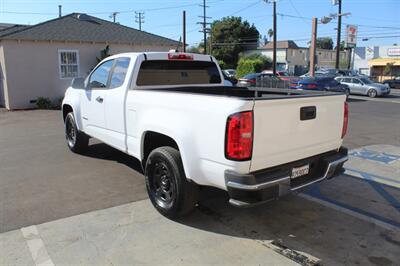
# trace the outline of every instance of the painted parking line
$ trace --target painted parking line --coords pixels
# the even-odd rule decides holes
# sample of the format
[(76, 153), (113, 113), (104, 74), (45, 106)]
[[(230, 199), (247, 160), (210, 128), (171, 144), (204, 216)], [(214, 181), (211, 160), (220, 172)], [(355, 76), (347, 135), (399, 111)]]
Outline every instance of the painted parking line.
[(301, 193), (299, 196), (324, 206), (338, 211), (367, 222), (372, 223), (385, 229), (390, 230), (396, 231), (400, 229), (400, 223), (375, 214), (356, 207), (354, 207), (344, 203), (324, 197), (320, 197), (316, 194), (312, 194)]
[(346, 174), (350, 176), (355, 177), (362, 179), (373, 181), (380, 183), (400, 189), (400, 181), (392, 178), (380, 176), (368, 173), (350, 168), (346, 167), (345, 175)]
[(31, 226), (22, 228), (21, 229), (22, 234), (26, 241), (33, 260), (36, 266), (54, 266), (53, 262), (49, 256), (46, 248), (42, 239), (39, 234), (37, 227), (34, 225)]
[(370, 180), (385, 184), (396, 188), (400, 188), (400, 146), (390, 145), (371, 145), (349, 151), (349, 161), (345, 165), (346, 171), (345, 173), (352, 176), (363, 179)]
[(352, 156), (361, 158), (378, 162), (382, 163), (387, 164), (393, 163), (397, 161), (400, 161), (400, 155), (391, 154), (384, 152), (378, 152), (366, 149), (359, 149), (361, 150), (356, 150), (349, 152), (349, 156)]
[[(345, 173), (348, 177), (353, 178), (360, 179), (367, 183), (373, 190), (379, 198), (384, 200), (386, 206), (391, 206), (396, 212), (400, 213), (400, 200), (390, 193), (397, 193), (400, 189), (400, 147), (392, 145), (372, 145), (349, 151), (349, 160), (345, 165), (346, 170)], [(394, 229), (399, 230), (400, 226), (400, 221), (391, 219), (385, 217), (380, 213), (375, 213), (368, 210), (368, 205), (353, 206), (359, 204), (350, 204), (325, 195), (321, 192), (318, 185), (314, 185), (308, 191), (301, 194), (301, 196), (320, 204), (337, 210), (388, 229)]]

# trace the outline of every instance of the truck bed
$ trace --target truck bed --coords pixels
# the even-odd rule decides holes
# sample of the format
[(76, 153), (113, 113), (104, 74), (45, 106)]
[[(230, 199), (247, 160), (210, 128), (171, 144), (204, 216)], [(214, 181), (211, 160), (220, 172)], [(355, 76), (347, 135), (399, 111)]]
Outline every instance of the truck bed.
[(331, 96), (340, 95), (340, 93), (327, 92), (304, 90), (283, 89), (279, 89), (259, 87), (250, 88), (242, 87), (216, 86), (210, 86), (204, 87), (194, 86), (192, 87), (174, 87), (166, 88), (142, 89), (144, 90), (186, 93), (195, 94), (210, 95), (239, 98), (249, 100), (261, 100), (276, 99), (297, 98), (310, 97)]

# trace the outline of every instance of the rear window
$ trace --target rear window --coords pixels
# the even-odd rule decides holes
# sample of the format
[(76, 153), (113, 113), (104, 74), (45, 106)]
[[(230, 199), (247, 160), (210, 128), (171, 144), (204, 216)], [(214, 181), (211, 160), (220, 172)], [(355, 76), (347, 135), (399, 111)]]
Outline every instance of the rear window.
[(177, 85), (202, 84), (216, 84), (221, 83), (221, 76), (215, 63), (204, 61), (176, 61), (172, 60), (168, 61), (164, 60), (148, 60), (142, 62), (140, 68), (137, 80), (137, 86)]
[(245, 79), (253, 79), (259, 76), (259, 74), (248, 74), (243, 77)]

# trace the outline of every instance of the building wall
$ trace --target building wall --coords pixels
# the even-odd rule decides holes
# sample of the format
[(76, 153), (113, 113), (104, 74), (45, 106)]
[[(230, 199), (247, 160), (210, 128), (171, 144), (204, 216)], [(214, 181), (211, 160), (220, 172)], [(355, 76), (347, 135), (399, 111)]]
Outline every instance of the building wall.
[(394, 50), (400, 51), (400, 46), (370, 46), (368, 47), (356, 47), (354, 50), (353, 61), (352, 65), (353, 65), (352, 69), (358, 71), (362, 74), (368, 75), (372, 75), (370, 67), (368, 64), (369, 60), (377, 58), (400, 58), (400, 53), (393, 53)]
[[(336, 63), (336, 52), (335, 50), (317, 49), (316, 54), (317, 60), (317, 66), (319, 67), (334, 68)], [(339, 57), (339, 68), (343, 69), (347, 69), (348, 63), (348, 55), (346, 51), (341, 51)]]
[(304, 48), (299, 48), (297, 49), (288, 49), (287, 58), (289, 65), (307, 67), (309, 59), (309, 54), (308, 49)]
[[(54, 101), (56, 101), (64, 95), (66, 89), (71, 83), (72, 78), (64, 79), (60, 79), (58, 50), (79, 50), (79, 76), (86, 76), (96, 63), (96, 57), (99, 57), (101, 50), (105, 48), (106, 44), (96, 43), (97, 44), (87, 43), (51, 42), (16, 41), (8, 40), (1, 40), (7, 71), (6, 91), (8, 92), (8, 102), (6, 99), (6, 109), (16, 109), (31, 108), (35, 107), (35, 103), (31, 102), (40, 97), (47, 97)], [(110, 44), (110, 54), (125, 52), (156, 51), (166, 51), (176, 47), (164, 46), (138, 45), (122, 45)]]

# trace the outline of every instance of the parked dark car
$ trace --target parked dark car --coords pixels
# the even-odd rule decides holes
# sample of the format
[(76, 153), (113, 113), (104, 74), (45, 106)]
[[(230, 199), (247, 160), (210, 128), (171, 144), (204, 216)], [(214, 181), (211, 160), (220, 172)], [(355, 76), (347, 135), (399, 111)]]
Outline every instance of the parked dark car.
[(238, 81), (237, 86), (244, 87), (252, 87), (256, 86), (257, 77), (261, 76), (261, 73), (251, 73), (246, 75), (241, 78), (238, 79)]
[(297, 82), (293, 83), (290, 84), (290, 88), (293, 89), (314, 90), (323, 91), (325, 91), (340, 92), (349, 95), (350, 91), (348, 86), (344, 84), (340, 84), (339, 82), (335, 80), (333, 76), (329, 77), (307, 77), (302, 79)]
[(237, 86), (242, 87), (254, 87), (275, 88), (288, 88), (289, 81), (282, 80), (279, 76), (275, 76), (271, 73), (252, 73), (246, 75), (238, 80)]
[(388, 80), (383, 81), (383, 84), (387, 84), (390, 88), (399, 89), (400, 89), (400, 77), (396, 77), (396, 78)]

